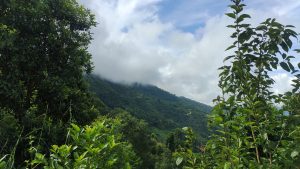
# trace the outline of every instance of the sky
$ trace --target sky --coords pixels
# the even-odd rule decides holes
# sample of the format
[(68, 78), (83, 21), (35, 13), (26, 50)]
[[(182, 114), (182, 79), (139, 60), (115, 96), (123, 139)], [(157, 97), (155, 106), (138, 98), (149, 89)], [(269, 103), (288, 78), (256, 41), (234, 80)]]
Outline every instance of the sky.
[[(136, 82), (155, 85), (163, 89), (179, 96), (183, 96), (200, 102), (212, 105), (212, 100), (217, 97), (220, 93), (218, 86), (218, 67), (223, 66), (223, 59), (228, 53), (224, 51), (230, 45), (232, 41), (229, 37), (232, 31), (225, 26), (231, 24), (231, 20), (223, 14), (229, 11), (228, 7), (230, 0), (80, 0), (80, 3), (91, 10), (96, 15), (97, 26), (92, 29), (93, 39), (89, 49), (93, 57), (94, 69), (94, 73), (115, 82), (129, 83)], [(245, 12), (252, 16), (250, 23), (256, 25), (262, 22), (269, 17), (276, 18), (280, 23), (293, 25), (297, 27), (296, 31), (300, 32), (300, 24), (299, 20), (300, 12), (300, 0), (245, 0), (246, 5)], [(272, 76), (278, 82), (274, 88), (274, 92), (283, 92), (290, 89), (292, 77), (280, 71)], [(296, 46), (300, 44), (295, 40)]]

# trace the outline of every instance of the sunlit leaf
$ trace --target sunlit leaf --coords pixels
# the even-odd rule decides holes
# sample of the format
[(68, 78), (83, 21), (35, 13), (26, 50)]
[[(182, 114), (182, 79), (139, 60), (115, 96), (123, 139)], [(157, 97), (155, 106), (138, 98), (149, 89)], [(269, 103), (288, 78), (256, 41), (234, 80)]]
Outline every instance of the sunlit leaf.
[(178, 157), (176, 160), (176, 165), (178, 166), (182, 163), (183, 159), (183, 157)]

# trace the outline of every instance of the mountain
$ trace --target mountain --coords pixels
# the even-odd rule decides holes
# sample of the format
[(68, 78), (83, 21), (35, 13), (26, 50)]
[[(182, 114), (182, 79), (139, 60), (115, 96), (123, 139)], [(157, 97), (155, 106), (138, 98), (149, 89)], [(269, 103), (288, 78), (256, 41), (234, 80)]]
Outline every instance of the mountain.
[(157, 134), (159, 138), (165, 139), (168, 133), (177, 128), (181, 128), (187, 126), (193, 129), (200, 140), (204, 141), (208, 137), (207, 120), (207, 115), (211, 110), (210, 106), (197, 102), (184, 97), (179, 97), (152, 85), (143, 85), (138, 83), (134, 83), (129, 85), (111, 82), (95, 75), (90, 75), (86, 77), (90, 84), (90, 90), (96, 94), (102, 101), (105, 104), (112, 109), (117, 108), (121, 108), (129, 112), (136, 117), (147, 122), (151, 128), (153, 132)]

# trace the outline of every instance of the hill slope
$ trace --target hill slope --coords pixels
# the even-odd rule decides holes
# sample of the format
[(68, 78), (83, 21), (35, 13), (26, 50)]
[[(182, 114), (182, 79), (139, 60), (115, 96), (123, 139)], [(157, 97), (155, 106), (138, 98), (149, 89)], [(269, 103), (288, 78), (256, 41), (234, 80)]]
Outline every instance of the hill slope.
[(178, 97), (163, 90), (155, 86), (149, 85), (142, 85), (137, 83), (130, 85), (119, 84), (108, 81), (94, 75), (92, 75), (87, 77), (87, 78), (90, 83), (90, 88), (109, 108), (121, 108), (129, 112), (137, 118), (145, 120), (156, 134), (158, 134), (160, 138), (165, 138), (167, 133), (168, 133), (176, 128), (181, 128), (187, 126), (192, 127), (197, 135), (204, 139), (207, 138), (208, 133), (207, 128), (207, 122), (206, 115), (211, 111), (211, 107), (183, 97)]

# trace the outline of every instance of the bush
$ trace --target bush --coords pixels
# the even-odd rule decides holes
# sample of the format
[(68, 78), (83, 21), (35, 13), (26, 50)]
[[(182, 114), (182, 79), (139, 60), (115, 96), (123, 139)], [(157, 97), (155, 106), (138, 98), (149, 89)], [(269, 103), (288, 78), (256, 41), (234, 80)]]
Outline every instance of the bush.
[[(32, 168), (39, 166), (45, 168), (66, 168), (70, 169), (89, 168), (95, 169), (97, 168), (114, 169), (118, 169), (122, 168), (127, 169), (135, 168), (139, 165), (139, 160), (132, 149), (131, 145), (129, 143), (120, 141), (121, 139), (121, 134), (116, 131), (116, 128), (120, 125), (120, 121), (118, 119), (114, 120), (103, 118), (98, 120), (91, 124), (81, 128), (75, 124), (71, 124), (71, 128), (69, 130), (70, 144), (65, 144), (60, 146), (56, 145), (52, 145), (49, 156), (44, 154), (42, 154), (37, 151), (33, 152), (34, 154), (34, 159), (27, 163)], [(33, 146), (31, 149), (34, 150)], [(110, 123), (106, 122), (109, 121)]]

